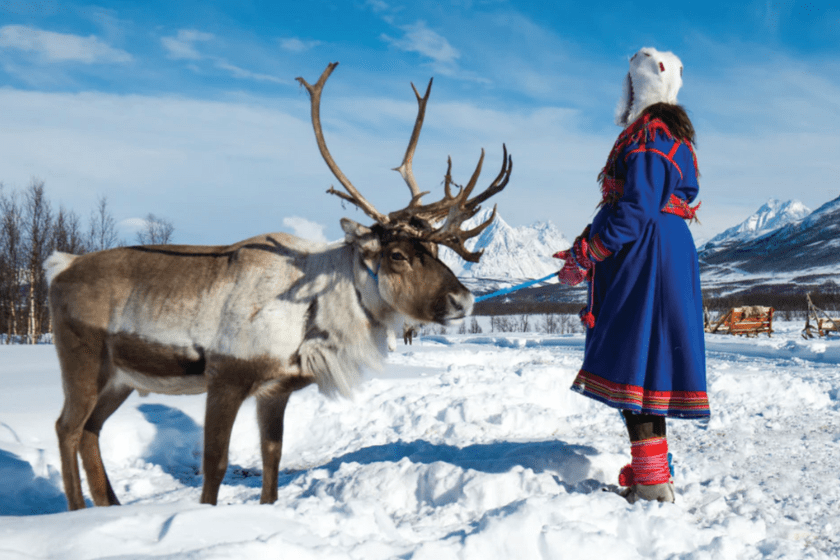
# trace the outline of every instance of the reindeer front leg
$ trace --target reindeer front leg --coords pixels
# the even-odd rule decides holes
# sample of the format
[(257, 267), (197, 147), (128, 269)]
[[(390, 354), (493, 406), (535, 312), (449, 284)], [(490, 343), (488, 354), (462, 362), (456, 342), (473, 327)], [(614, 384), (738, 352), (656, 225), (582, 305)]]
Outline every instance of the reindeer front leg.
[(263, 471), (262, 493), (259, 503), (273, 503), (277, 500), (279, 467), (282, 453), (283, 423), (285, 410), (291, 393), (261, 395), (257, 397), (257, 413), (260, 430)]
[(230, 384), (235, 375), (211, 375), (208, 387), (205, 415), (203, 464), (204, 480), (200, 503), (217, 504), (218, 492), (228, 465), (228, 453), (232, 428), (239, 408), (250, 392), (250, 387), (243, 384)]

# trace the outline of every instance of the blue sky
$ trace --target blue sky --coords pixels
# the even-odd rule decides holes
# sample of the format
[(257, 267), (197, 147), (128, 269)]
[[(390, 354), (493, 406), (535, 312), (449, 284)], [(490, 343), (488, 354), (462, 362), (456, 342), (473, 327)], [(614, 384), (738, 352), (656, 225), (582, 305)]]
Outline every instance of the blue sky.
[(679, 95), (697, 126), (702, 208), (694, 236), (705, 239), (744, 219), (770, 198), (799, 199), (813, 209), (840, 194), (840, 8), (813, 2), (705, 2), (650, 5), (641, 10), (630, 3), (532, 2), (511, 0), (239, 2), (69, 2), (0, 0), (0, 180), (9, 188), (24, 189), (33, 177), (44, 180), (50, 200), (86, 216), (103, 194), (131, 240), (131, 223), (150, 212), (173, 221), (178, 243), (222, 244), (270, 231), (295, 231), (311, 237), (340, 238), (338, 219), (344, 215), (366, 223), (366, 216), (324, 192), (336, 182), (319, 156), (309, 121), (308, 96), (293, 79), (299, 75), (314, 83), (328, 62), (341, 61), (325, 89), (321, 110), (327, 142), (340, 167), (375, 206), (386, 213), (408, 203), (408, 190), (397, 172), (417, 112), (410, 82), (422, 87), (434, 75), (434, 85), (413, 169), (422, 188), (440, 196), (447, 155), (452, 155), (455, 182), (467, 182), (483, 147), (488, 154), (480, 185), (488, 185), (501, 163), (502, 142), (514, 156), (514, 171), (508, 188), (494, 198), (504, 219), (513, 226), (551, 220), (571, 239), (590, 221), (599, 196), (595, 179), (619, 130), (611, 121), (629, 58), (642, 45), (675, 52), (685, 64), (684, 86)]

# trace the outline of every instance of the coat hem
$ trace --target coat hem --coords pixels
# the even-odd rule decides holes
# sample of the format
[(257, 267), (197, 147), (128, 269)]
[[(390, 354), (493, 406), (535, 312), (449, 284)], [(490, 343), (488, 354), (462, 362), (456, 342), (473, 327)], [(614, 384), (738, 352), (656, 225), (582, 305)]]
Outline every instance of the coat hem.
[(704, 391), (658, 391), (648, 390), (638, 386), (612, 382), (584, 370), (580, 370), (571, 388), (574, 391), (612, 407), (635, 412), (670, 417), (690, 419), (707, 419), (710, 415), (707, 393)]

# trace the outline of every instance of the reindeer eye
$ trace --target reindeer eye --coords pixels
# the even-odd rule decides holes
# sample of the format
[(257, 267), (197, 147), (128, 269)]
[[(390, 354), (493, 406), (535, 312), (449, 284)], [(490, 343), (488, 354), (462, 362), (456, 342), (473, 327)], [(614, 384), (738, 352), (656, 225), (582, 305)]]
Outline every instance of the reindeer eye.
[(396, 251), (395, 251), (390, 254), (391, 261), (403, 261), (407, 260), (407, 258), (403, 253)]

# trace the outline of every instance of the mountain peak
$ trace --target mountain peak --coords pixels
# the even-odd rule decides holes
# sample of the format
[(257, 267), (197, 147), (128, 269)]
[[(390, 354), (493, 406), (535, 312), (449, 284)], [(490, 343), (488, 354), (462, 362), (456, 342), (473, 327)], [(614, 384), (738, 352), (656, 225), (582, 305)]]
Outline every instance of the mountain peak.
[[(478, 236), (467, 241), (465, 245), (469, 251), (484, 250), (479, 263), (468, 263), (448, 248), (440, 247), (440, 258), (460, 278), (478, 278), (510, 281), (539, 278), (558, 270), (562, 263), (551, 256), (556, 252), (568, 248), (571, 244), (560, 231), (550, 222), (537, 222), (529, 226), (512, 227), (497, 213), (493, 222)], [(462, 229), (470, 229), (489, 219), (492, 214), (492, 208), (485, 208), (463, 224)]]
[(709, 240), (705, 247), (708, 249), (737, 242), (743, 242), (759, 238), (784, 226), (801, 220), (810, 214), (811, 210), (798, 200), (790, 200), (783, 202), (772, 197), (754, 213), (741, 223), (728, 229)]

